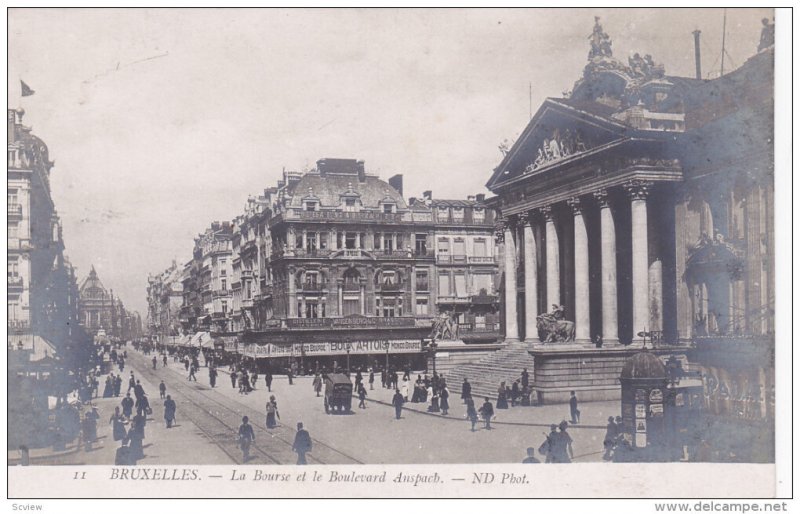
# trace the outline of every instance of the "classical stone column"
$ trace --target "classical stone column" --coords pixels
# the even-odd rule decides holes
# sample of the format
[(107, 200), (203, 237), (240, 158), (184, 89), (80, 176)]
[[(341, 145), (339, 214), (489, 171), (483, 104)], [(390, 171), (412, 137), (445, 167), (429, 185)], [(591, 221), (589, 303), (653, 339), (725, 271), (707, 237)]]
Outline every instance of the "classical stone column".
[(288, 287), (288, 299), (289, 303), (288, 308), (288, 316), (291, 318), (299, 317), (297, 316), (296, 293), (296, 289), (295, 276), (291, 270), (287, 273)]
[(649, 311), (649, 279), (648, 228), (647, 206), (646, 199), (652, 183), (635, 180), (624, 185), (631, 201), (632, 241), (632, 287), (633, 327), (634, 341), (638, 332), (651, 330)]
[(538, 311), (536, 245), (532, 225), (534, 221), (534, 215), (532, 211), (522, 218), (523, 224), (524, 268), (525, 302), (525, 342), (534, 342), (538, 340), (537, 317)]
[(554, 213), (549, 205), (541, 209), (545, 217), (545, 231), (546, 265), (547, 303), (546, 310), (550, 310), (552, 305), (561, 305), (560, 284), (559, 247), (558, 236), (555, 224)]
[(575, 292), (575, 333), (576, 341), (583, 342), (590, 341), (590, 311), (589, 288), (589, 259), (588, 236), (582, 212), (580, 199), (576, 197), (567, 201), (573, 211), (574, 217), (574, 266), (575, 282), (574, 286)]
[(601, 246), (601, 287), (602, 309), (602, 339), (605, 344), (614, 344), (619, 342), (618, 329), (617, 267), (615, 230), (613, 217), (608, 200), (607, 190), (602, 190), (593, 194), (598, 202), (600, 210)]
[(519, 341), (519, 333), (517, 319), (517, 308), (516, 297), (517, 293), (516, 276), (516, 251), (511, 223), (507, 220), (503, 223), (502, 235), (498, 234), (504, 243), (505, 285), (505, 340), (508, 342), (514, 342)]

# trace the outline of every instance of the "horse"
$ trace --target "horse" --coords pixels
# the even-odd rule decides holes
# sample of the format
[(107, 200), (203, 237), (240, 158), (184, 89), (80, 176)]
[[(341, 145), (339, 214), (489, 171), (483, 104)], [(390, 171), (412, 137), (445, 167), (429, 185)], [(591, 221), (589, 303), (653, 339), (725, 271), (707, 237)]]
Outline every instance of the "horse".
[(575, 341), (575, 323), (565, 320), (556, 320), (551, 314), (542, 314), (537, 317), (537, 327), (540, 333), (544, 335), (543, 343), (566, 342)]

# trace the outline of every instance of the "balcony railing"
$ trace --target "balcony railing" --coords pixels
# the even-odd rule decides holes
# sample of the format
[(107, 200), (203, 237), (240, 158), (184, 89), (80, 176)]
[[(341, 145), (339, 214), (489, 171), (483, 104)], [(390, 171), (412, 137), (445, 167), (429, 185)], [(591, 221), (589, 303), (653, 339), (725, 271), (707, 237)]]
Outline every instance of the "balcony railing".
[(273, 226), (286, 220), (308, 220), (331, 221), (339, 221), (348, 222), (352, 221), (367, 222), (381, 222), (398, 223), (403, 222), (404, 215), (401, 213), (386, 213), (370, 211), (349, 212), (324, 210), (318, 211), (308, 211), (300, 209), (287, 209), (286, 211), (272, 218), (269, 223)]
[(24, 282), (24, 281), (23, 277), (19, 276), (9, 276), (7, 280), (8, 286), (11, 288), (18, 287), (22, 287)]
[(470, 264), (495, 264), (495, 258), (491, 256), (483, 256), (479, 257), (475, 256), (470, 256), (468, 259)]
[(16, 216), (21, 216), (22, 214), (22, 205), (15, 203), (8, 204), (7, 211), (9, 217)]
[(306, 282), (299, 285), (299, 290), (306, 292), (318, 292), (324, 290), (324, 284), (317, 282)]
[(458, 325), (459, 333), (463, 334), (468, 333), (492, 333), (500, 331), (500, 323), (484, 323), (480, 324), (472, 323), (462, 323)]
[(7, 321), (7, 325), (9, 330), (25, 330), (29, 328), (30, 324), (28, 320), (18, 320), (12, 319)]
[(390, 292), (397, 292), (401, 290), (402, 289), (402, 285), (397, 283), (390, 284), (386, 283), (382, 283), (381, 285), (380, 283), (380, 289), (381, 291)]

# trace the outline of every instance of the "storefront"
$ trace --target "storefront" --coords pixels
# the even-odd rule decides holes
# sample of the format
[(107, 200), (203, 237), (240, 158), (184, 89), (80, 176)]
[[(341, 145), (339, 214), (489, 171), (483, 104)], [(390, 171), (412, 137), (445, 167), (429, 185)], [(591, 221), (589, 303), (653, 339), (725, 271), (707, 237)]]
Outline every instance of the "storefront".
[(356, 318), (287, 319), (285, 327), (269, 331), (243, 334), (240, 349), (243, 359), (255, 361), (259, 368), (268, 368), (281, 372), (296, 363), (298, 372), (312, 373), (316, 370), (353, 370), (382, 369), (386, 367), (424, 369), (426, 365), (425, 355), (422, 351), (422, 340), (430, 335), (429, 322), (421, 323), (413, 318)]

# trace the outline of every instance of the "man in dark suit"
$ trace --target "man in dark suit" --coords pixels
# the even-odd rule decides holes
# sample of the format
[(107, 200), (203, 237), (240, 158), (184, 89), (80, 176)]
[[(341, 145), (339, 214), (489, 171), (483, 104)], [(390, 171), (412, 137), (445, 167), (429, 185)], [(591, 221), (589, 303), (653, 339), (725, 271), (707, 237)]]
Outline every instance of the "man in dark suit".
[(307, 465), (306, 454), (312, 450), (312, 441), (308, 432), (303, 427), (303, 422), (297, 422), (297, 430), (294, 442), (292, 448), (298, 455), (297, 465)]

